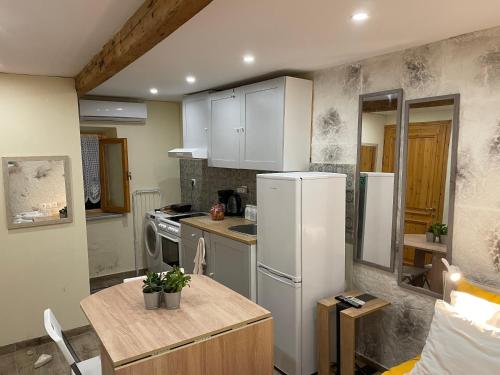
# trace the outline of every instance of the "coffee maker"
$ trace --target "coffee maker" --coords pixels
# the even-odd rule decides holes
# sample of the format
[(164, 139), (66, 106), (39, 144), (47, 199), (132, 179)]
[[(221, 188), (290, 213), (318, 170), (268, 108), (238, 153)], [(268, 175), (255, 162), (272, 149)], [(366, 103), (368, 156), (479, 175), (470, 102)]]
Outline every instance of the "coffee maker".
[(218, 193), (218, 198), (220, 204), (221, 202), (224, 206), (225, 214), (227, 216), (242, 216), (243, 213), (242, 206), (241, 196), (233, 190), (227, 189), (229, 190), (220, 190), (216, 193)]

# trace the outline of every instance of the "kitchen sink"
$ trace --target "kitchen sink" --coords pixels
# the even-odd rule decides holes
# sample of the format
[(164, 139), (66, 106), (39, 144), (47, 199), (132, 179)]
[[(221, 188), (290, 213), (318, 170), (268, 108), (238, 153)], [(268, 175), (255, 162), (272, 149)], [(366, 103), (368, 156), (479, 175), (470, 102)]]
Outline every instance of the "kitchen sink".
[(240, 225), (232, 226), (228, 228), (229, 230), (245, 234), (250, 235), (256, 235), (257, 233), (257, 225), (255, 224), (246, 224), (244, 225)]

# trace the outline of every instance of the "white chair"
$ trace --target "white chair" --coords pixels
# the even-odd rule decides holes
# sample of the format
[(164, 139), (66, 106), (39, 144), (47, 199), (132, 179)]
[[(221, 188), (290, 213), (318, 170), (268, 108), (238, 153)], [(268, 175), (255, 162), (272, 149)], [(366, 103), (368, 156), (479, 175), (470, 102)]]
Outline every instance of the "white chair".
[(145, 280), (146, 278), (146, 276), (137, 276), (139, 277), (135, 277), (127, 278), (123, 279), (123, 283), (132, 282), (132, 281), (141, 280)]
[(100, 356), (94, 357), (87, 360), (81, 361), (79, 359), (63, 332), (59, 323), (50, 309), (46, 309), (44, 312), (44, 323), (46, 332), (56, 344), (59, 348), (70, 366), (73, 375), (102, 375)]

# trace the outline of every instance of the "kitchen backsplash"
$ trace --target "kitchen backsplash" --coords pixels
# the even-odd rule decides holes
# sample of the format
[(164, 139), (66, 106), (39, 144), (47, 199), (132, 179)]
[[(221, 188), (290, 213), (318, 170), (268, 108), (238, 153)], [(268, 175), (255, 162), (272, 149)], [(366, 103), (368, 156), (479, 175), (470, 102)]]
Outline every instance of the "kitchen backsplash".
[[(207, 160), (196, 160), (180, 159), (181, 198), (183, 202), (192, 202), (194, 210), (208, 211), (217, 200), (217, 191), (225, 189), (235, 189), (240, 186), (247, 186), (247, 194), (241, 194), (243, 207), (247, 204), (256, 204), (256, 175), (260, 173), (267, 173), (262, 171), (240, 169), (218, 168), (208, 167)], [(193, 179), (197, 180), (194, 188), (192, 188), (191, 181)]]
[[(183, 202), (192, 202), (194, 210), (208, 211), (217, 199), (217, 191), (224, 189), (235, 189), (240, 186), (247, 186), (248, 190), (247, 194), (241, 194), (243, 206), (246, 204), (256, 204), (256, 175), (260, 173), (269, 173), (264, 171), (240, 169), (216, 168), (208, 167), (207, 160), (196, 160), (180, 159), (181, 194)], [(346, 215), (346, 242), (352, 243), (353, 229), (354, 200), (353, 198), (353, 181), (355, 166), (351, 164), (334, 164), (312, 163), (309, 169), (315, 171), (341, 173), (347, 174)], [(196, 178), (196, 183), (193, 189), (191, 187), (191, 180)]]

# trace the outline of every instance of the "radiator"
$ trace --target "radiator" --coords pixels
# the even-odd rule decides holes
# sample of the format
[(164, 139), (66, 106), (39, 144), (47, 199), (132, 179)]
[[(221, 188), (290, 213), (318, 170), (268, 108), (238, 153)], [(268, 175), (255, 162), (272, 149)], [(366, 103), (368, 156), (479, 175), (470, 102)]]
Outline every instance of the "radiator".
[(136, 274), (138, 275), (140, 269), (146, 268), (147, 261), (145, 253), (143, 233), (145, 213), (147, 212), (161, 207), (161, 193), (159, 189), (144, 189), (134, 191), (132, 195), (133, 224), (134, 228), (134, 240), (135, 266)]

